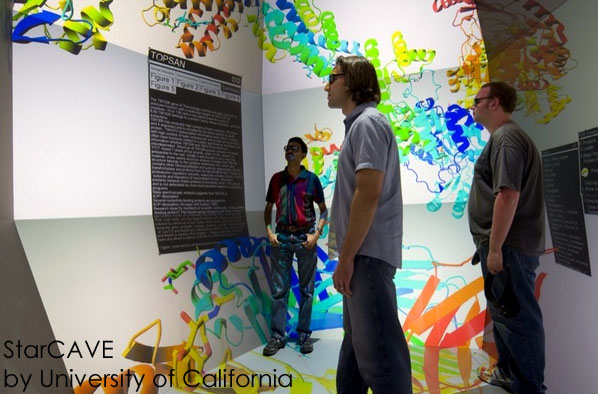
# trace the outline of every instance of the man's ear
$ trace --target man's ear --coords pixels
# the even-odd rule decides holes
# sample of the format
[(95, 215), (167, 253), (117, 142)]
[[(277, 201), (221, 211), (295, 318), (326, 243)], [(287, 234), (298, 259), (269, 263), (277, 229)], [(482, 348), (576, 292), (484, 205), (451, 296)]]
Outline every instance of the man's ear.
[(493, 104), (497, 109), (501, 108), (501, 105), (500, 100), (496, 97), (495, 96), (493, 100)]

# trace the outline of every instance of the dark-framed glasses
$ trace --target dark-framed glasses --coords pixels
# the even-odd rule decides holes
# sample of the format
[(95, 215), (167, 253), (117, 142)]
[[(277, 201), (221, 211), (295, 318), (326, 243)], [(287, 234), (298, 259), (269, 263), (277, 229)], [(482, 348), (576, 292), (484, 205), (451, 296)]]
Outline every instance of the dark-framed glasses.
[(332, 85), (337, 78), (344, 75), (344, 73), (333, 73), (329, 75), (329, 84)]
[(493, 98), (496, 96), (486, 96), (484, 97), (474, 98), (474, 106), (477, 106), (481, 101), (485, 99)]
[(301, 148), (300, 146), (294, 145), (285, 145), (283, 148), (285, 152), (290, 151), (295, 152), (299, 152)]

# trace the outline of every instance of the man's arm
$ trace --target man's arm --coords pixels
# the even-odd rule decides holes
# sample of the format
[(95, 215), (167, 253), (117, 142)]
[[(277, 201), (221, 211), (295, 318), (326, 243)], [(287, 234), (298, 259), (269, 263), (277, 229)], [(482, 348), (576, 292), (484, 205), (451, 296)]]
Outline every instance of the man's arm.
[(324, 201), (318, 204), (320, 211), (320, 217), (317, 225), (314, 234), (307, 234), (307, 241), (303, 242), (303, 246), (308, 249), (312, 249), (316, 245), (317, 241), (322, 235), (322, 230), (327, 220), (327, 209)]
[(271, 228), (272, 218), (272, 213), (273, 203), (269, 202), (267, 202), (267, 203), (264, 210), (264, 220), (266, 228), (266, 233), (268, 238), (270, 242), (273, 247), (277, 247), (279, 244), (276, 235), (272, 230)]
[(356, 188), (351, 204), (348, 229), (344, 240), (337, 267), (333, 276), (334, 286), (341, 294), (351, 296), (351, 291), (349, 286), (353, 272), (354, 262), (354, 258), (368, 233), (373, 221), (382, 189), (384, 177), (384, 173), (380, 171), (372, 169), (361, 169), (356, 174)]
[(319, 237), (322, 236), (323, 227), (325, 226), (327, 220), (327, 216), (328, 214), (326, 205), (325, 201), (321, 201), (318, 205), (320, 212), (320, 216), (316, 230), (319, 234), (318, 235)]
[(497, 195), (494, 203), (492, 225), (490, 237), (489, 252), (487, 264), (490, 273), (495, 274), (503, 270), (502, 251), (502, 247), (513, 221), (517, 207), (520, 195), (518, 191), (508, 188), (502, 187)]

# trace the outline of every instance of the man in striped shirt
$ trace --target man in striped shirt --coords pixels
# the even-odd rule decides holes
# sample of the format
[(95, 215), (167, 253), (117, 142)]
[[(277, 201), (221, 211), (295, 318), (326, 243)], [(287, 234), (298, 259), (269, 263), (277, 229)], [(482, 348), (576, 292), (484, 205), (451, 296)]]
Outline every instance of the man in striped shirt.
[[(271, 326), (272, 336), (262, 352), (266, 356), (273, 355), (286, 344), (286, 320), (293, 256), (297, 258), (300, 297), (297, 329), (301, 354), (313, 352), (310, 328), (315, 276), (317, 261), (317, 240), (321, 236), (326, 222), (327, 212), (322, 186), (317, 175), (305, 169), (301, 164), (307, 153), (307, 146), (300, 137), (291, 137), (284, 148), (287, 165), (284, 170), (273, 175), (270, 181), (266, 198), (267, 202), (264, 213), (267, 235), (271, 244), (272, 286), (272, 313)], [(276, 231), (272, 232), (272, 208), (276, 204)], [(319, 204), (320, 216), (317, 226), (314, 203)]]

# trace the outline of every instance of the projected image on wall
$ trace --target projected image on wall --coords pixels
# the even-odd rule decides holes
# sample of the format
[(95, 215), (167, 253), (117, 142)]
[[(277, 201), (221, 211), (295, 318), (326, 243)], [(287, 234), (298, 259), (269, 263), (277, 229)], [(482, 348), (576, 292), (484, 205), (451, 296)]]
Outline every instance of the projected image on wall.
[[(554, 14), (517, 1), (501, 8), (502, 16), (486, 27), (474, 1), (250, 0), (154, 0), (134, 2), (120, 0), (20, 1), (14, 3), (12, 32), (14, 60), (14, 170), (15, 220), (55, 336), (66, 342), (82, 336), (114, 340), (114, 359), (64, 359), (66, 367), (83, 376), (95, 373), (145, 377), (138, 387), (150, 390), (163, 381), (161, 391), (220, 392), (223, 386), (240, 391), (246, 375), (264, 375), (256, 386), (262, 391), (289, 392), (288, 375), (300, 393), (334, 392), (338, 350), (342, 336), (342, 297), (331, 284), (337, 261), (329, 256), (325, 228), (317, 246), (318, 260), (311, 327), (317, 340), (312, 355), (301, 355), (295, 341), (274, 358), (264, 359), (260, 350), (270, 336), (271, 300), (271, 250), (262, 220), (268, 179), (287, 165), (282, 148), (292, 136), (300, 136), (309, 148), (303, 165), (318, 176), (330, 207), (345, 133), (342, 112), (328, 109), (324, 88), (338, 56), (362, 55), (374, 64), (383, 96), (378, 108), (389, 121), (398, 146), (404, 206), (403, 268), (396, 273), (398, 314), (411, 350), (414, 388), (422, 392), (456, 392), (481, 385), (475, 370), (492, 363), (495, 357), (479, 267), (470, 266), (473, 249), (465, 212), (475, 164), (488, 139), (488, 132), (474, 122), (470, 109), (478, 89), (495, 76), (517, 87), (520, 109), (533, 123), (546, 124), (559, 116), (573, 99), (559, 86), (559, 78), (576, 71), (577, 62), (567, 47), (567, 30)], [(148, 48), (240, 78), (234, 89), (235, 141), (219, 144), (228, 127), (212, 131), (210, 153), (200, 137), (178, 141), (179, 146), (237, 164), (235, 207), (236, 236), (160, 252), (152, 215), (152, 156), (150, 136), (150, 103), (164, 92), (148, 91)], [(295, 339), (300, 295), (296, 273), (292, 274), (286, 330), (289, 337)], [(76, 385), (78, 394), (113, 393), (109, 387), (95, 387), (88, 381)], [(216, 99), (202, 103), (186, 92), (184, 106), (215, 109)], [(190, 179), (207, 166), (187, 168)], [(163, 149), (160, 156), (166, 164), (169, 150)], [(536, 283), (539, 298), (543, 274)], [(224, 223), (216, 214), (209, 222)], [(231, 173), (221, 166), (213, 170)]]

